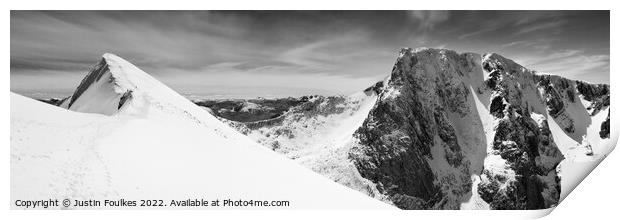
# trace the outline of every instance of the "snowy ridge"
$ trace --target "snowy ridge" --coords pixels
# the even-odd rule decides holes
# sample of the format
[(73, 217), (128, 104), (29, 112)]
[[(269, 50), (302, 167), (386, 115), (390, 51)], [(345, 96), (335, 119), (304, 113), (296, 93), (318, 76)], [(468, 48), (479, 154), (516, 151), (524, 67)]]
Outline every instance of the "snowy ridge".
[(123, 71), (118, 71), (119, 67), (115, 60), (122, 60), (111, 54), (105, 54), (102, 59), (90, 72), (82, 81), (75, 91), (73, 95), (67, 99), (60, 105), (66, 108), (76, 111), (111, 115), (121, 108), (124, 103), (131, 95), (132, 90), (136, 90), (136, 86), (129, 81), (130, 77), (125, 75)]
[[(216, 132), (232, 138), (245, 138), (238, 136), (236, 131), (218, 120), (210, 114), (156, 79), (125, 60), (113, 54), (105, 53), (102, 59), (80, 84), (71, 98), (70, 106), (60, 105), (71, 110), (81, 112), (121, 116), (128, 115), (141, 116), (151, 108), (157, 109), (207, 127), (211, 127)], [(95, 75), (97, 80), (88, 80)]]
[(340, 96), (328, 97), (318, 96), (299, 106), (293, 108), (283, 115), (274, 119), (249, 123), (233, 123), (235, 127), (259, 143), (296, 161), (300, 164), (339, 183), (389, 203), (375, 188), (373, 183), (361, 177), (353, 165), (347, 158), (347, 153), (352, 146), (356, 144), (353, 134), (367, 116), (370, 109), (374, 104), (377, 98), (376, 93), (370, 90), (347, 96)]
[[(291, 206), (271, 208), (391, 208), (385, 204), (333, 182), (261, 146), (234, 130), (141, 70), (117, 56), (106, 54), (102, 62), (82, 81), (70, 103), (62, 103), (69, 111), (11, 93), (11, 199), (41, 200), (50, 198), (86, 200), (90, 199), (135, 200), (150, 198), (173, 200), (199, 199), (288, 200)], [(129, 207), (75, 207), (71, 209), (114, 208), (124, 209)], [(224, 208), (267, 208), (263, 207), (219, 207)], [(197, 208), (193, 207), (172, 207), (166, 208)], [(19, 208), (12, 204), (12, 209)]]

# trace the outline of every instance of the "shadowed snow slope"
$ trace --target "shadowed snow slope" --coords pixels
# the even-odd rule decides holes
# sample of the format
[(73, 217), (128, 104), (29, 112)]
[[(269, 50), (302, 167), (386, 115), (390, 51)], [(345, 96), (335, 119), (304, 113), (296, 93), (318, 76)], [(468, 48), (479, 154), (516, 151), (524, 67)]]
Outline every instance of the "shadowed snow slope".
[(50, 198), (131, 200), (150, 199), (178, 200), (195, 199), (289, 200), (291, 208), (392, 208), (386, 204), (340, 185), (305, 168), (257, 144), (221, 122), (208, 113), (126, 61), (107, 53), (104, 58), (82, 82), (73, 95), (62, 106), (68, 110), (49, 105), (11, 93), (11, 196), (13, 200), (46, 200)]

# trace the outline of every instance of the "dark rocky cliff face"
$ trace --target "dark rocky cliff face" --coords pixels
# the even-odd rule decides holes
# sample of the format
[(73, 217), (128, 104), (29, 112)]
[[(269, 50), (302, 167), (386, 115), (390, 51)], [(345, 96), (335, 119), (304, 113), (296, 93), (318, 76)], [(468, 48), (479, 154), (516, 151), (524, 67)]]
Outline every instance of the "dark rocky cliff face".
[(576, 81), (577, 89), (579, 93), (583, 95), (584, 99), (593, 102), (597, 103), (593, 106), (609, 106), (609, 85), (601, 84), (590, 84), (580, 81)]
[(64, 101), (68, 99), (69, 97), (61, 99), (56, 98), (44, 99), (36, 99), (39, 101), (52, 105), (57, 106), (61, 105)]
[[(542, 209), (557, 206), (562, 191), (559, 165), (565, 158), (566, 145), (561, 152), (556, 143), (576, 143), (575, 148), (582, 146), (590, 147), (586, 138), (593, 126), (600, 129), (594, 135), (609, 139), (610, 122), (609, 115), (602, 124), (593, 125), (592, 116), (609, 108), (609, 86), (590, 84), (557, 76), (539, 74), (497, 54), (480, 55), (471, 53), (460, 54), (449, 50), (405, 48), (401, 50), (389, 78), (364, 89), (365, 94), (377, 94), (376, 99), (365, 105), (366, 118), (355, 131), (344, 149), (328, 156), (341, 155), (342, 151), (348, 157), (337, 159), (350, 163), (355, 177), (371, 183), (370, 185), (343, 184), (404, 209), (457, 209), (461, 208), (522, 209)], [(311, 131), (326, 120), (309, 120), (357, 111), (350, 106), (360, 106), (343, 97), (318, 97), (294, 107), (278, 118), (243, 124), (241, 131), (259, 130), (269, 141), (262, 143), (273, 150), (283, 153), (304, 150), (305, 139), (287, 141), (295, 138), (292, 131)], [(328, 176), (340, 183), (346, 182), (340, 174)], [(335, 165), (317, 170), (334, 170)], [(574, 157), (568, 151), (566, 158)], [(583, 155), (590, 158), (593, 153)], [(328, 144), (319, 147), (327, 149)]]
[(545, 95), (544, 99), (546, 103), (548, 112), (552, 117), (556, 117), (564, 111), (564, 101), (563, 103), (564, 98), (562, 94), (555, 88), (556, 84), (559, 87), (560, 91), (567, 91), (567, 95), (573, 103), (575, 99), (573, 93), (569, 91), (574, 91), (569, 89), (568, 90), (569, 85), (566, 79), (561, 78), (555, 81), (559, 82), (554, 84), (551, 81), (551, 76), (547, 75), (539, 76), (538, 83), (539, 87), (543, 88), (543, 90)]
[[(488, 80), (495, 82), (487, 83), (493, 94), (493, 99), (501, 99), (504, 104), (499, 108), (491, 108), (491, 112), (498, 122), (493, 139), (491, 155), (497, 155), (504, 160), (508, 170), (498, 171), (486, 166), (481, 177), (482, 181), (478, 188), (478, 194), (494, 209), (542, 209), (558, 204), (560, 188), (560, 181), (557, 177), (556, 168), (564, 157), (553, 141), (547, 122), (543, 114), (548, 113), (552, 116), (556, 116), (564, 110), (564, 100), (560, 94), (550, 82), (548, 77), (542, 77), (538, 85), (546, 92), (541, 98), (547, 106), (547, 112), (532, 112), (529, 106), (533, 104), (523, 96), (524, 90), (530, 89), (525, 84), (535, 85), (538, 78), (528, 70), (517, 64), (496, 54), (486, 55), (482, 65), (490, 75)], [(561, 88), (568, 85), (560, 84)]]
[[(494, 209), (541, 209), (550, 207), (558, 202), (560, 189), (559, 179), (555, 169), (563, 158), (562, 154), (553, 142), (546, 120), (538, 124), (530, 118), (515, 114), (509, 114), (499, 121), (494, 140), (492, 153), (500, 156), (514, 173), (514, 177), (509, 177), (494, 172), (486, 168), (482, 176), (483, 181), (478, 187), (478, 192), (485, 201)], [(553, 195), (547, 198), (543, 197), (543, 191), (552, 191)], [(536, 163), (541, 160), (547, 160), (546, 163)], [(546, 177), (552, 177), (550, 181)]]
[(604, 108), (610, 106), (610, 94), (609, 85), (601, 84), (590, 84), (580, 81), (576, 81), (576, 87), (578, 91), (583, 97), (587, 101), (591, 102), (589, 106), (585, 106), (590, 113), (590, 115), (594, 115)]
[[(493, 209), (540, 209), (556, 206), (560, 195), (560, 180), (555, 169), (564, 157), (554, 142), (546, 117), (558, 117), (567, 132), (572, 132), (573, 122), (564, 112), (568, 104), (577, 102), (577, 90), (574, 82), (560, 77), (539, 76), (512, 61), (495, 54), (476, 59), (480, 55), (470, 54), (459, 54), (453, 51), (428, 49), (420, 50), (403, 49), (393, 69), (390, 77), (379, 90), (379, 99), (363, 124), (354, 134), (360, 144), (351, 149), (349, 156), (363, 177), (377, 184), (377, 189), (388, 196), (395, 205), (404, 209), (459, 209), (458, 203), (468, 199), (472, 184), (471, 175), (480, 175), (481, 180), (476, 193)], [(474, 84), (481, 85), (477, 88), (478, 94), (489, 94), (486, 108), (496, 124), (492, 133), (492, 143), (488, 143), (488, 155), (501, 163), (501, 171), (490, 165), (478, 170), (471, 164), (480, 164), (489, 159), (470, 156), (470, 149), (485, 148), (486, 143), (464, 143), (455, 127), (459, 122), (456, 118), (460, 117), (480, 120), (479, 113), (467, 103), (475, 96), (467, 89)], [(450, 175), (445, 175), (446, 168), (433, 165), (438, 160), (445, 161), (452, 169)], [(595, 97), (600, 97), (605, 88), (588, 88)], [(485, 82), (473, 83), (478, 77), (486, 73)], [(484, 129), (472, 125), (470, 129), (483, 133)], [(437, 158), (437, 152), (441, 152), (442, 158)]]
[[(574, 119), (585, 118), (596, 115), (602, 110), (610, 106), (610, 98), (609, 85), (601, 84), (590, 84), (580, 81), (575, 81), (552, 75), (535, 75), (535, 80), (537, 83), (538, 87), (542, 89), (548, 112), (559, 124), (560, 126), (576, 140), (581, 141), (583, 135), (586, 135), (583, 127), (585, 122), (576, 123)], [(601, 138), (608, 138), (608, 120), (600, 124), (601, 130), (599, 133)], [(568, 110), (571, 106), (580, 108), (578, 112), (571, 112)], [(589, 103), (577, 103), (579, 96)], [(586, 120), (586, 124), (590, 122)]]
[(600, 137), (603, 138), (610, 138), (610, 112), (608, 112), (608, 115), (606, 119), (601, 125), (601, 129), (599, 133)]
[[(105, 60), (106, 59), (102, 59), (89, 73), (81, 82), (77, 88), (74, 93), (70, 98), (70, 103), (69, 101), (68, 107), (71, 107), (75, 101), (79, 98), (86, 89), (95, 82), (101, 80), (101, 78), (105, 73), (109, 71), (108, 66)], [(112, 81), (114, 79), (104, 79)]]
[[(463, 196), (472, 187), (469, 175), (469, 162), (465, 158), (457, 136), (448, 117), (448, 112), (465, 115), (468, 110), (463, 103), (468, 100), (469, 92), (455, 71), (475, 68), (466, 54), (457, 54), (451, 51), (428, 50), (417, 52), (404, 48), (392, 71), (388, 84), (381, 92), (378, 101), (361, 127), (356, 131), (355, 135), (361, 143), (350, 151), (350, 156), (362, 176), (378, 184), (378, 190), (387, 195), (397, 207), (405, 209), (458, 209), (458, 206), (447, 201), (448, 194)], [(440, 180), (428, 162), (433, 159), (444, 160), (454, 169), (459, 170), (458, 174)], [(440, 148), (445, 158), (433, 158), (432, 148)], [(458, 62), (436, 62), (444, 57)], [(436, 65), (431, 67), (442, 71), (432, 72), (424, 65)]]
[[(583, 97), (586, 100), (590, 102), (590, 106), (585, 106), (590, 115), (595, 115), (601, 111), (601, 110), (610, 106), (610, 92), (609, 85), (601, 84), (590, 84), (580, 81), (576, 81), (576, 87), (578, 91)], [(601, 138), (610, 138), (610, 116), (608, 111), (608, 115), (606, 119), (601, 125), (599, 134)]]

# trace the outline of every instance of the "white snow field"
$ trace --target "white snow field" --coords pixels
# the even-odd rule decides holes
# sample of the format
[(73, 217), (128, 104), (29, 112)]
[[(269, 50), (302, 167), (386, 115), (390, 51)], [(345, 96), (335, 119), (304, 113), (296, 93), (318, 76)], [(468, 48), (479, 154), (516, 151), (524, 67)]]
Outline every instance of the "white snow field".
[[(590, 122), (588, 123), (581, 121), (586, 118), (574, 117), (576, 119), (582, 119), (574, 123), (583, 125), (587, 130), (585, 133), (590, 135), (584, 135), (581, 143), (568, 136), (560, 127), (554, 118), (549, 117), (549, 127), (558, 146), (565, 158), (559, 166), (561, 181), (561, 193), (560, 200), (566, 199), (565, 198), (613, 149), (614, 145), (613, 139), (608, 138), (603, 140), (598, 134), (601, 124), (606, 118), (610, 108), (608, 107), (595, 115), (587, 118)], [(587, 147), (589, 144), (592, 148), (592, 156), (587, 155), (588, 151)], [(580, 95), (579, 99), (584, 100)], [(580, 101), (575, 103), (581, 104)]]
[[(77, 199), (82, 200), (95, 199), (126, 200), (161, 199), (166, 201), (191, 199), (272, 200), (286, 200), (291, 202), (289, 207), (218, 207), (223, 208), (268, 208), (383, 209), (392, 209), (392, 206), (336, 183), (258, 144), (221, 122), (213, 116), (128, 62), (111, 54), (104, 54), (104, 61), (87, 76), (73, 96), (61, 105), (71, 110), (64, 109), (11, 93), (11, 200)], [(68, 207), (72, 209), (91, 209), (94, 207)], [(106, 209), (113, 208), (125, 209), (129, 207), (97, 207)], [(12, 209), (22, 209), (13, 203)]]
[(359, 92), (351, 95), (332, 98), (316, 97), (308, 102), (317, 104), (308, 114), (305, 110), (297, 109), (290, 111), (282, 116), (284, 118), (281, 125), (271, 126), (249, 131), (247, 135), (253, 140), (266, 146), (306, 167), (343, 185), (390, 204), (391, 202), (378, 192), (374, 184), (360, 175), (352, 161), (348, 157), (348, 153), (352, 146), (357, 144), (357, 139), (353, 137), (354, 132), (361, 126), (377, 99), (377, 95), (371, 92)]

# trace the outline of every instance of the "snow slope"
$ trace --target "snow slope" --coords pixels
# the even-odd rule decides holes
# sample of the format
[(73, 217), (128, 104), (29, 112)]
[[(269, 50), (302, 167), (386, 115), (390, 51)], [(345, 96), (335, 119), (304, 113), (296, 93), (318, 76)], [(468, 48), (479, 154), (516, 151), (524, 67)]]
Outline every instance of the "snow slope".
[[(566, 134), (558, 124), (555, 119), (549, 120), (549, 126), (556, 141), (565, 158), (559, 165), (562, 188), (560, 200), (563, 200), (613, 149), (613, 144), (610, 139), (602, 139), (598, 134), (601, 124), (605, 119), (609, 110), (609, 106), (591, 118), (591, 123), (584, 124), (587, 130), (585, 133), (590, 135), (584, 135), (582, 142), (577, 142)], [(590, 151), (586, 146), (591, 146), (593, 155), (586, 155)]]
[[(148, 199), (178, 200), (197, 199), (290, 200), (290, 208), (391, 208), (390, 206), (333, 182), (253, 142), (144, 72), (117, 56), (106, 54), (101, 62), (80, 85), (71, 99), (71, 103), (62, 103), (72, 111), (49, 105), (11, 93), (11, 199), (34, 200), (54, 198), (131, 200)], [(12, 204), (13, 209), (19, 208)]]
[[(249, 129), (245, 126), (240, 126), (250, 138), (294, 160), (300, 164), (341, 184), (387, 202), (375, 188), (373, 183), (361, 177), (348, 157), (347, 153), (353, 145), (357, 144), (353, 134), (366, 118), (377, 97), (374, 92), (360, 92), (347, 96), (341, 96), (329, 97), (317, 96), (305, 103), (290, 110), (281, 117), (280, 121), (254, 129)], [(247, 123), (251, 126), (258, 123)]]

